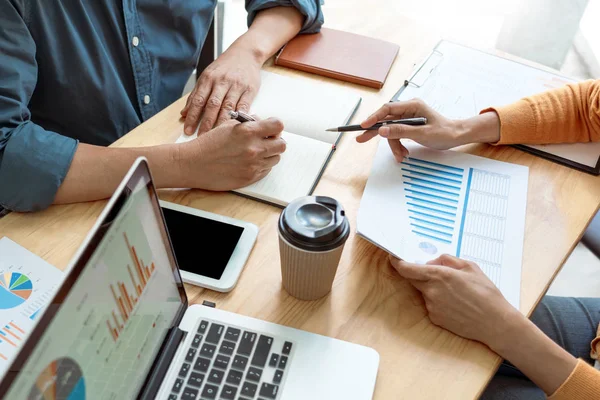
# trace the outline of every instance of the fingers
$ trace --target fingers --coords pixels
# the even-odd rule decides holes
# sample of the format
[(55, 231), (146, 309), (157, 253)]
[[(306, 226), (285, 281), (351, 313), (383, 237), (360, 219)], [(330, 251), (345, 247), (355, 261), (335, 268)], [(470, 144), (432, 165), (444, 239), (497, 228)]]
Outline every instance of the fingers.
[(408, 156), (409, 153), (407, 148), (403, 146), (399, 140), (396, 140), (388, 139), (388, 142), (394, 156), (397, 162), (400, 163), (404, 160), (404, 158)]
[[(379, 134), (378, 130), (368, 130), (356, 137), (356, 141), (359, 143), (365, 143), (372, 139), (373, 138), (379, 135)], [(388, 120), (395, 119), (396, 117), (392, 115), (387, 115), (387, 116), (381, 119), (380, 120), (380, 121), (384, 120)]]
[(245, 113), (247, 113), (250, 111), (250, 107), (254, 100), (256, 95), (256, 92), (252, 90), (246, 90), (241, 96), (238, 101), (237, 104), (236, 110), (241, 111)]
[(229, 90), (228, 84), (224, 82), (222, 83), (217, 83), (214, 85), (206, 103), (199, 127), (199, 133), (203, 133), (213, 128), (215, 125), (225, 97)]
[(278, 138), (273, 138), (265, 139), (265, 158), (270, 158), (276, 156), (285, 152), (287, 145), (284, 139), (280, 137), (276, 137)]
[(388, 139), (415, 139), (425, 134), (424, 132), (427, 127), (419, 126), (413, 126), (398, 124), (392, 124), (394, 125), (389, 125), (379, 128), (378, 133), (381, 136)]
[(281, 156), (279, 155), (274, 155), (274, 156), (266, 158), (265, 159), (265, 169), (263, 170), (269, 170), (269, 171), (280, 162)]
[(459, 270), (467, 268), (473, 265), (468, 261), (446, 254), (444, 254), (434, 259), (427, 262), (428, 265), (439, 265)]
[(194, 86), (193, 90), (190, 93), (186, 101), (186, 105), (184, 107), (180, 112), (180, 113), (183, 119), (184, 118), (186, 117), (190, 106), (191, 100), (195, 95), (197, 87), (198, 86)]
[(428, 116), (428, 107), (421, 99), (413, 99), (405, 102), (388, 102), (361, 123), (362, 128), (367, 128), (373, 125), (377, 122), (385, 119), (389, 116), (393, 116), (395, 119), (408, 118), (418, 116)]
[(269, 119), (258, 121), (246, 122), (240, 125), (238, 129), (243, 132), (256, 136), (260, 138), (267, 138), (265, 137), (275, 138), (279, 137), (284, 128), (283, 123), (279, 120), (275, 118), (267, 118)]
[(239, 99), (242, 94), (242, 90), (237, 86), (232, 86), (227, 93), (222, 103), (218, 112), (218, 116), (215, 125), (217, 126), (225, 122), (231, 118), (229, 112), (235, 110)]
[(359, 125), (364, 128), (368, 128), (389, 115), (392, 114), (391, 109), (390, 103), (386, 103), (380, 108), (372, 114)]
[(201, 81), (188, 98), (187, 108), (185, 118), (184, 131), (186, 135), (191, 135), (196, 131), (200, 118), (205, 108), (208, 96), (211, 90), (211, 85), (203, 81)]
[(267, 176), (270, 173), (271, 169), (266, 169), (262, 171), (254, 178), (252, 183), (255, 182), (257, 182), (261, 180)]
[(372, 131), (366, 131), (356, 137), (356, 141), (359, 143), (365, 143), (377, 136), (378, 136), (378, 131), (374, 130), (370, 130)]
[(389, 258), (391, 264), (401, 276), (408, 280), (421, 281), (429, 281), (432, 277), (432, 271), (436, 269), (436, 266), (428, 265), (424, 265), (409, 263), (391, 256)]

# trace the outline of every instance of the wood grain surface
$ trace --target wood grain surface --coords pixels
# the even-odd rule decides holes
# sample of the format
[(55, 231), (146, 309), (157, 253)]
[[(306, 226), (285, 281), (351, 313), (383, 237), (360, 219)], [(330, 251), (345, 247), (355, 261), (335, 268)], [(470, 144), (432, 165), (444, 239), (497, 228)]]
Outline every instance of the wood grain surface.
[[(224, 294), (186, 285), (190, 302), (215, 301), (218, 308), (372, 347), (379, 352), (381, 359), (374, 399), (461, 399), (476, 398), (493, 374), (500, 358), (482, 344), (463, 339), (431, 324), (427, 317), (421, 296), (393, 271), (384, 252), (355, 235), (356, 215), (377, 145), (376, 140), (360, 146), (354, 140), (355, 134), (346, 134), (314, 193), (336, 197), (346, 209), (353, 229), (343, 254), (332, 292), (323, 299), (306, 303), (295, 299), (282, 290), (276, 224), (280, 209), (227, 193), (217, 193), (195, 190), (161, 190), (162, 199), (248, 221), (261, 227), (258, 240), (239, 282), (232, 292)], [(533, 156), (510, 147), (495, 147), (487, 145), (463, 146), (460, 151), (527, 166), (530, 170), (521, 294), (521, 311), (527, 315), (531, 312), (577, 243), (600, 203), (600, 179)], [(326, 10), (327, 26), (396, 42), (402, 47), (384, 87), (380, 91), (268, 65), (264, 69), (278, 73), (347, 87), (361, 93), (364, 101), (352, 122), (357, 123), (382, 104), (390, 99), (416, 64), (426, 56), (441, 38), (424, 31), (417, 22), (390, 12), (385, 1), (328, 0)], [(13, 213), (0, 220), (0, 236), (7, 236), (61, 269), (65, 268), (106, 203), (101, 201), (52, 207), (44, 211), (30, 214)], [(145, 146), (174, 142), (184, 127), (178, 115), (186, 100), (182, 98), (114, 144), (121, 147)], [(199, 261), (210, 248), (198, 252)], [(364, 16), (367, 12), (370, 17), (366, 24)]]

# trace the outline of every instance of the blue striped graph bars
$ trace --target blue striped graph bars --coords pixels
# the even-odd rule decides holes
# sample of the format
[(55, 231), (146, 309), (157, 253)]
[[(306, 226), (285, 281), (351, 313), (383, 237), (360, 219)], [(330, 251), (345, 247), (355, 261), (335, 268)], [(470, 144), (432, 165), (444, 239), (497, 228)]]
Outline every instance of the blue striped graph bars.
[(455, 235), (460, 235), (458, 231), (457, 217), (460, 213), (459, 206), (459, 200), (462, 183), (467, 176), (464, 169), (425, 160), (409, 157), (402, 162), (402, 173), (404, 188), (408, 209), (411, 229), (414, 234), (429, 240), (450, 245)]

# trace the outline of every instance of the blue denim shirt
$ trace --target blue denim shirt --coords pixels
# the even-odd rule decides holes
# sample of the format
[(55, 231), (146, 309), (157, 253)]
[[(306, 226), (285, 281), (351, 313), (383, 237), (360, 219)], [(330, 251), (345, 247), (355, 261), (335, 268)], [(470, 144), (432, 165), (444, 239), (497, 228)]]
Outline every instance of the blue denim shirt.
[[(43, 209), (51, 204), (68, 170), (79, 140), (85, 143), (107, 146), (179, 98), (184, 86), (196, 64), (214, 12), (216, 0), (104, 0), (80, 1), (0, 0), (0, 206), (13, 210), (28, 211)], [(249, 25), (259, 10), (277, 6), (294, 6), (305, 15), (304, 33), (317, 32), (324, 21), (319, 0), (246, 0)]]

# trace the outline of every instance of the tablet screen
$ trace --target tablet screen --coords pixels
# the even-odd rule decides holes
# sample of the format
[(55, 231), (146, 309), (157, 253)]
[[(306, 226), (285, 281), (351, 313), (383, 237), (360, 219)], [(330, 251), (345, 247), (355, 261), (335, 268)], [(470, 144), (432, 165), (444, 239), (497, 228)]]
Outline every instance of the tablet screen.
[(178, 265), (181, 270), (219, 280), (223, 273), (245, 228), (169, 209), (162, 207), (169, 234), (172, 242)]

